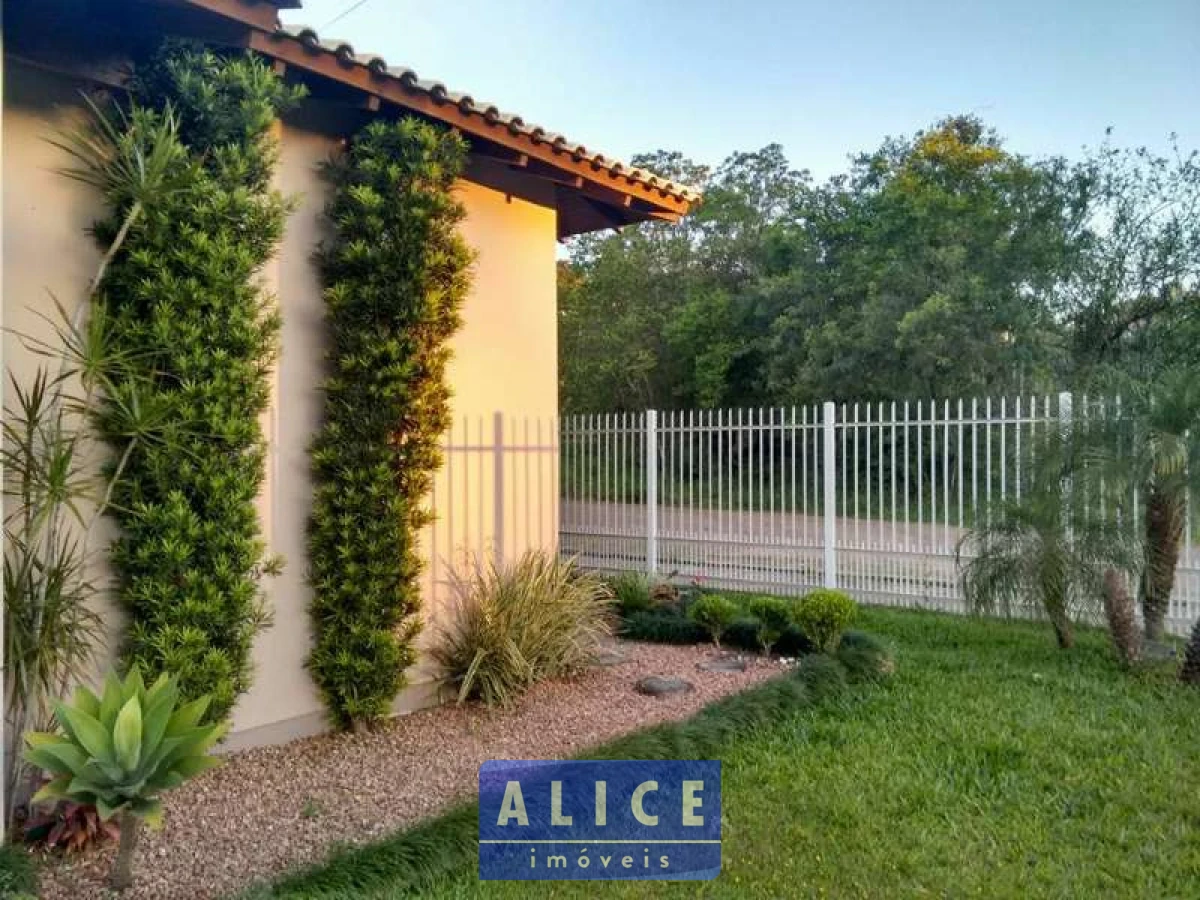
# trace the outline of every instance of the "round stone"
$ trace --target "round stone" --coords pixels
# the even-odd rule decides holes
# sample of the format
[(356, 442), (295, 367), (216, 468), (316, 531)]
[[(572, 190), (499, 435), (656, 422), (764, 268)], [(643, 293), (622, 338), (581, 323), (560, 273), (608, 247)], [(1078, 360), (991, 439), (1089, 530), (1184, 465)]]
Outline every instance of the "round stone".
[(693, 686), (688, 682), (680, 678), (654, 675), (643, 678), (636, 682), (634, 687), (637, 692), (651, 696), (663, 696), (692, 690)]
[(616, 648), (611, 648), (602, 650), (596, 654), (592, 661), (595, 666), (615, 666), (626, 662), (630, 659), (627, 654), (621, 650)]

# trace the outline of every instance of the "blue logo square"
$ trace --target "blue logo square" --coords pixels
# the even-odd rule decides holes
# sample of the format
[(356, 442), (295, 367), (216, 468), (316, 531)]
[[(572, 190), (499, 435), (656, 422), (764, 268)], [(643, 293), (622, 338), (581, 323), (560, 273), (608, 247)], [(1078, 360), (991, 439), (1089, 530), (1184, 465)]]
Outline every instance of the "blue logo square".
[(481, 880), (698, 880), (715, 878), (721, 866), (721, 809), (720, 760), (576, 761), (490, 760), (479, 768), (479, 871)]

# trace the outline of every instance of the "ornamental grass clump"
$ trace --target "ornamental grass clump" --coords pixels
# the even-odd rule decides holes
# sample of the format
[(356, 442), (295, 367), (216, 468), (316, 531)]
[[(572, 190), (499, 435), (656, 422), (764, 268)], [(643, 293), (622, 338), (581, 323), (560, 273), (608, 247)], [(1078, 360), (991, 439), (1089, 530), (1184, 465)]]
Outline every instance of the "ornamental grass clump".
[(523, 692), (542, 679), (574, 675), (585, 669), (593, 660), (603, 640), (612, 634), (612, 591), (600, 576), (576, 570), (572, 564), (549, 553), (530, 550), (515, 562), (500, 564), (471, 558), (450, 577), (454, 599), (454, 616), (433, 654), (457, 689), (459, 703), (475, 698), (489, 706), (508, 706), (520, 697)]
[(103, 822), (118, 816), (120, 824), (120, 846), (112, 873), (112, 886), (120, 891), (132, 885), (132, 860), (142, 821), (157, 829), (162, 824), (163, 808), (159, 794), (220, 763), (206, 752), (224, 735), (225, 725), (200, 725), (210, 702), (205, 696), (179, 706), (180, 690), (176, 678), (163, 674), (147, 689), (137, 666), (122, 681), (110, 673), (99, 698), (84, 686), (77, 689), (72, 703), (58, 703), (54, 711), (59, 732), (31, 732), (26, 735), (25, 760), (49, 773), (53, 778), (33, 797), (33, 802), (64, 799), (94, 806)]

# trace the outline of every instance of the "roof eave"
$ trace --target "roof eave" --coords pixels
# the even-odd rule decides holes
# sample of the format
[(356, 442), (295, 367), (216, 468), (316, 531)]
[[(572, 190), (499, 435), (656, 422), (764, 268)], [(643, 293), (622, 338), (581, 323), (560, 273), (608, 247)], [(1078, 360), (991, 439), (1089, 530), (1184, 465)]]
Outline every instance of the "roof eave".
[[(651, 219), (677, 221), (700, 198), (695, 191), (597, 154), (535, 126), (527, 126), (519, 117), (502, 115), (492, 106), (476, 106), (468, 95), (452, 95), (438, 83), (419, 82), (410, 70), (400, 70), (395, 76), (378, 57), (357, 57), (347, 45), (323, 45), (312, 31), (285, 31), (278, 23), (277, 8), (290, 0), (171, 0), (174, 4), (195, 7), (245, 25), (243, 45), (298, 71), (333, 80), (367, 95), (366, 105), (377, 112), (387, 104), (420, 114), (529, 161), (530, 174), (549, 178), (609, 207), (624, 224)], [(598, 221), (560, 227), (560, 236), (611, 226)]]

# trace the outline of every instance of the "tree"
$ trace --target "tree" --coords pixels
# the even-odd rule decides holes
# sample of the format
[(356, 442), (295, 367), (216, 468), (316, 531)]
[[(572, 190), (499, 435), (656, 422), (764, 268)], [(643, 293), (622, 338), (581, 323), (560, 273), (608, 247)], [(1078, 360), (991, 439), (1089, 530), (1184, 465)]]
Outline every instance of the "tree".
[(769, 379), (776, 398), (797, 403), (830, 398), (878, 399), (961, 396), (983, 391), (1030, 390), (1050, 384), (1063, 362), (1062, 329), (1051, 314), (1052, 289), (1072, 258), (1079, 228), (1079, 201), (1069, 173), (1061, 161), (1034, 163), (1006, 150), (998, 135), (974, 117), (954, 117), (908, 139), (889, 139), (876, 151), (856, 157), (848, 174), (836, 177), (816, 193), (798, 225), (812, 249), (801, 249), (802, 266), (790, 279), (792, 294), (774, 325)]
[(1058, 290), (1057, 313), (1071, 324), (1077, 383), (1087, 384), (1108, 378), (1115, 372), (1150, 381), (1163, 369), (1177, 366), (1200, 368), (1200, 154), (1183, 152), (1174, 144), (1168, 156), (1155, 155), (1144, 148), (1126, 150), (1106, 142), (1075, 167), (1074, 181), (1086, 197), (1085, 235), (1076, 263)]
[(1136, 570), (1141, 549), (1112, 507), (1108, 516), (1095, 516), (1089, 507), (1103, 484), (1099, 467), (1084, 465), (1095, 437), (1066, 425), (1049, 430), (1038, 439), (1031, 483), (1020, 499), (1007, 502), (965, 536), (957, 549), (964, 595), (977, 611), (1010, 615), (1019, 610), (1042, 611), (1050, 621), (1060, 649), (1073, 647), (1075, 619), (1102, 595), (1105, 579), (1110, 573)]
[(1200, 686), (1200, 619), (1194, 624), (1186, 650), (1184, 662), (1180, 675), (1182, 681), (1188, 684)]
[(1121, 414), (1103, 427), (1105, 435), (1099, 457), (1107, 493), (1140, 497), (1145, 559), (1138, 591), (1146, 638), (1160, 642), (1165, 637), (1165, 619), (1175, 581), (1175, 573), (1185, 534), (1189, 491), (1200, 488), (1200, 370), (1177, 366), (1163, 371), (1147, 382), (1126, 377), (1111, 383), (1124, 385)]
[(772, 145), (757, 152), (736, 154), (711, 173), (676, 154), (659, 153), (635, 158), (635, 163), (704, 189), (706, 200), (677, 226), (649, 222), (611, 235), (585, 235), (572, 242), (570, 260), (559, 267), (562, 406), (570, 411), (633, 410), (649, 407), (708, 406), (761, 402), (766, 341), (773, 314), (749, 288), (778, 262), (779, 233), (793, 216), (808, 185), (807, 174), (790, 169), (780, 147)]

